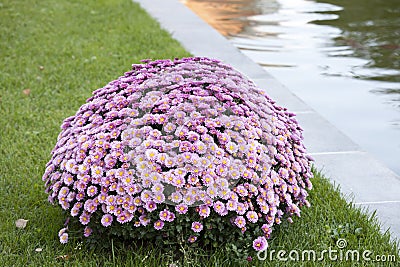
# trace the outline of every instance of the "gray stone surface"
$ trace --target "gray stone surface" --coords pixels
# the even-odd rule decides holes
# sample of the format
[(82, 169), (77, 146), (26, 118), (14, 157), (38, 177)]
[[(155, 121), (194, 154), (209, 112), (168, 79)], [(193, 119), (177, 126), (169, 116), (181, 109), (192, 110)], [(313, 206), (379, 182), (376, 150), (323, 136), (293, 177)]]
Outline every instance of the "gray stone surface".
[[(400, 201), (400, 182), (399, 178), (394, 172), (387, 168), (383, 167), (381, 163), (374, 158), (369, 153), (358, 151), (360, 152), (342, 153), (316, 153), (311, 155), (316, 159), (318, 169), (326, 176), (340, 185), (342, 193), (349, 196), (354, 196), (354, 202), (365, 202), (394, 201)], [(399, 209), (398, 212), (400, 218)]]
[(237, 49), (225, 38), (177, 0), (133, 0), (138, 3), (184, 46), (187, 50), (195, 56), (201, 56), (217, 58), (232, 66), (246, 75), (264, 90), (279, 104), (298, 114), (297, 118), (304, 131), (305, 143), (315, 159), (316, 167), (324, 173), (331, 181), (340, 186), (342, 193), (356, 203), (371, 210), (377, 210), (378, 217), (383, 224), (381, 229), (385, 231), (389, 226), (394, 238), (400, 238), (400, 190), (400, 177), (383, 165), (370, 155), (362, 150), (351, 140), (313, 110), (292, 92), (275, 79), (260, 66), (251, 60)]
[(303, 134), (304, 138), (304, 142), (306, 146), (309, 153), (332, 152), (337, 152), (358, 151), (361, 149), (346, 136), (318, 114), (315, 112), (310, 112), (308, 113), (298, 113), (296, 117), (300, 125), (304, 130)]

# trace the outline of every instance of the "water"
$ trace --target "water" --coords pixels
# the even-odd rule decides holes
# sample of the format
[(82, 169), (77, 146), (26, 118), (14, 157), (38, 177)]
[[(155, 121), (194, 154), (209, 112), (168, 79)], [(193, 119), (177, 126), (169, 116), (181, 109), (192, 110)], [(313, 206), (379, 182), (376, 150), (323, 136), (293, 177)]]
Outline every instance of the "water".
[(256, 0), (252, 1), (238, 0), (187, 0), (186, 4), (223, 34), (244, 53), (262, 66), (297, 95), (367, 151), (373, 154), (400, 175), (400, 0), (326, 0), (322, 1), (290, 0)]

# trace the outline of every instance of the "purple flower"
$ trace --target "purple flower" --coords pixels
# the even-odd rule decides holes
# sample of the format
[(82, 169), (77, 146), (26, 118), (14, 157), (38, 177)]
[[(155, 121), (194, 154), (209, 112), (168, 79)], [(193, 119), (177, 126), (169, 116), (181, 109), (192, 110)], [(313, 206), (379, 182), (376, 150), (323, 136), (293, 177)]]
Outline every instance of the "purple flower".
[(208, 187), (209, 186), (214, 183), (214, 180), (212, 176), (208, 174), (207, 174), (203, 176), (202, 181), (204, 185)]
[(284, 179), (287, 179), (289, 177), (289, 173), (287, 169), (283, 168), (280, 168), (278, 173), (280, 174), (278, 175)]
[(189, 141), (194, 142), (198, 141), (200, 137), (198, 133), (191, 131), (190, 130), (187, 134), (187, 137)]
[(253, 176), (253, 174), (251, 170), (250, 169), (246, 169), (243, 173), (243, 174), (242, 176), (246, 179), (251, 179)]
[(67, 186), (71, 185), (74, 181), (74, 180), (73, 176), (67, 173), (66, 172), (63, 180), (63, 181)]
[(257, 251), (263, 251), (267, 249), (268, 247), (268, 243), (265, 237), (263, 236), (261, 236), (257, 238), (253, 241), (253, 248)]
[(171, 194), (171, 198), (172, 202), (177, 203), (181, 202), (182, 200), (182, 195), (178, 192), (174, 192)]
[(174, 213), (173, 212), (169, 212), (168, 214), (168, 218), (166, 220), (167, 222), (171, 222), (174, 221), (174, 220), (176, 217)]
[(144, 226), (146, 226), (150, 223), (150, 219), (146, 216), (148, 215), (141, 215), (139, 218), (140, 223)]
[(142, 197), (140, 197), (143, 202), (147, 202), (151, 199), (152, 195), (152, 192), (148, 190), (144, 190), (143, 192), (142, 190), (141, 196)]
[(67, 187), (62, 187), (59, 192), (59, 197), (65, 197), (67, 196), (69, 192), (69, 188)]
[(162, 183), (156, 183), (152, 186), (151, 191), (154, 193), (162, 193), (164, 189), (164, 187)]
[(241, 228), (245, 227), (246, 223), (246, 221), (244, 217), (242, 216), (237, 216), (234, 221), (234, 223), (237, 227)]
[(136, 197), (133, 199), (133, 203), (137, 206), (141, 206), (142, 205), (142, 201), (140, 197)]
[(81, 202), (77, 202), (77, 204), (76, 202), (71, 210), (71, 216), (75, 217), (76, 216), (78, 215), (82, 206), (82, 203)]
[(59, 236), (60, 243), (65, 244), (68, 242), (68, 233), (65, 232)]
[(168, 123), (163, 127), (165, 128), (163, 128), (166, 133), (170, 133), (174, 131), (175, 131), (176, 127), (176, 125), (172, 123)]
[(210, 208), (206, 205), (201, 205), (199, 208), (199, 212), (198, 212), (201, 217), (206, 218), (210, 215)]
[(194, 223), (193, 221), (191, 228), (194, 232), (198, 233), (202, 231), (203, 229), (203, 225), (199, 222), (195, 221)]
[(87, 190), (87, 195), (90, 197), (92, 197), (96, 195), (98, 191), (97, 187), (95, 186), (89, 186)]
[(151, 212), (155, 210), (156, 210), (157, 206), (155, 202), (154, 201), (150, 201), (146, 203), (145, 207), (147, 211)]
[(178, 204), (180, 205), (175, 206), (175, 210), (180, 214), (185, 214), (187, 213), (188, 209), (187, 205), (183, 204)]
[(145, 153), (147, 159), (153, 161), (155, 161), (156, 160), (159, 153), (158, 152), (156, 149), (147, 149)]
[(196, 242), (197, 238), (198, 237), (193, 235), (189, 237), (188, 240), (189, 243), (193, 243)]
[(157, 220), (154, 224), (154, 228), (157, 230), (161, 230), (164, 226), (164, 222), (161, 220)]
[(122, 179), (127, 175), (127, 171), (125, 169), (121, 168), (120, 168), (117, 170), (116, 171), (115, 177), (118, 179)]
[(184, 177), (180, 176), (175, 176), (177, 177), (173, 178), (172, 184), (176, 187), (178, 188), (182, 188), (185, 184), (185, 181)]
[(117, 217), (117, 221), (122, 224), (126, 223), (130, 221), (131, 221), (132, 217), (132, 215), (128, 212), (121, 212)]
[(228, 173), (228, 168), (224, 165), (218, 165), (216, 168), (216, 174), (220, 176), (221, 177), (225, 177)]
[(236, 192), (242, 197), (246, 197), (248, 194), (248, 190), (242, 185), (240, 185), (236, 187)]
[(105, 214), (102, 216), (101, 223), (104, 227), (107, 227), (111, 225), (113, 221), (113, 219), (112, 215), (108, 214)]
[(159, 214), (160, 219), (163, 221), (167, 221), (169, 217), (169, 213), (170, 213), (167, 209), (163, 209), (165, 210), (162, 210)]
[(157, 194), (156, 192), (153, 196), (154, 202), (159, 204), (164, 203), (165, 199), (165, 195), (163, 193), (159, 192)]
[(216, 201), (213, 206), (214, 210), (220, 215), (224, 212), (225, 208), (224, 202), (223, 204), (221, 201)]
[(198, 177), (196, 176), (191, 175), (190, 177), (189, 175), (188, 182), (190, 185), (196, 185), (199, 181)]
[(85, 237), (89, 237), (92, 233), (93, 231), (90, 227), (86, 226), (84, 230), (84, 235)]
[(93, 200), (92, 199), (88, 199), (84, 204), (84, 208), (88, 213), (92, 213), (96, 211), (97, 209), (97, 203)]
[(79, 218), (80, 223), (83, 225), (87, 225), (90, 221), (90, 214), (84, 211)]
[(232, 142), (228, 142), (226, 145), (226, 150), (231, 154), (233, 154), (237, 152), (238, 151), (238, 147), (237, 147), (236, 143)]
[(238, 169), (234, 168), (233, 168), (229, 170), (229, 174), (228, 174), (232, 179), (236, 179), (240, 178), (240, 173)]
[(272, 233), (272, 229), (270, 225), (266, 224), (263, 224), (261, 228), (264, 233), (264, 234), (268, 239), (271, 233)]
[(227, 210), (230, 211), (235, 211), (237, 208), (237, 202), (232, 200), (228, 200), (227, 204), (226, 205)]
[(65, 228), (60, 229), (58, 233), (59, 238), (62, 234), (63, 234), (67, 232), (68, 228), (69, 227), (65, 227)]
[(117, 197), (113, 195), (111, 195), (106, 198), (106, 203), (109, 204), (115, 204), (117, 200)]
[(256, 223), (258, 220), (258, 216), (256, 212), (254, 211), (248, 211), (246, 214), (247, 219), (251, 222), (254, 223)]

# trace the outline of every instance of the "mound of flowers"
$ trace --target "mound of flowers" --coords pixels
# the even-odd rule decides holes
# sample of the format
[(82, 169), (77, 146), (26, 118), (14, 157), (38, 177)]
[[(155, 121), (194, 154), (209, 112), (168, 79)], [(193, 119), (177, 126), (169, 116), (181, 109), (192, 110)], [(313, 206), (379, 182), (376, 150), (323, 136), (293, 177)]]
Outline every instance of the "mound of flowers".
[[(104, 234), (118, 236), (124, 239), (149, 240), (156, 242), (184, 242), (195, 245), (214, 245), (241, 240), (244, 247), (251, 247), (256, 251), (266, 250), (273, 227), (285, 219), (291, 221), (292, 216), (300, 216), (300, 207), (309, 204), (306, 198), (311, 187), (311, 159), (306, 153), (302, 140), (302, 131), (292, 113), (278, 106), (261, 90), (239, 72), (217, 60), (205, 58), (186, 58), (171, 60), (144, 60), (142, 64), (134, 64), (131, 70), (118, 79), (95, 91), (75, 115), (64, 120), (54, 149), (43, 176), (49, 201), (60, 206), (82, 229), (82, 235), (101, 238)], [(68, 225), (59, 231), (60, 243), (68, 242)]]

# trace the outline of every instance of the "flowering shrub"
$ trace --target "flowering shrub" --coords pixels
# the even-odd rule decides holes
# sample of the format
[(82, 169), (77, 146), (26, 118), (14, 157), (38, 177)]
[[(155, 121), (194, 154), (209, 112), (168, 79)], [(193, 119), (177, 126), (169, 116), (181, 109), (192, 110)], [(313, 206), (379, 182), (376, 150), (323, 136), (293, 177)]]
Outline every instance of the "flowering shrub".
[[(195, 245), (216, 245), (230, 241), (258, 251), (265, 250), (274, 225), (279, 224), (284, 217), (291, 221), (292, 215), (300, 216), (300, 207), (308, 204), (306, 189), (311, 189), (311, 158), (306, 155), (302, 140), (302, 134), (293, 114), (278, 106), (261, 90), (237, 71), (219, 61), (205, 58), (186, 58), (184, 59), (148, 61), (133, 65), (133, 70), (102, 88), (96, 90), (75, 115), (64, 120), (62, 129), (43, 177), (50, 202), (59, 204), (75, 221), (79, 221), (84, 236), (100, 237), (106, 234), (128, 239), (150, 239), (156, 242), (184, 242)], [(68, 242), (68, 226), (59, 231), (60, 243)]]

